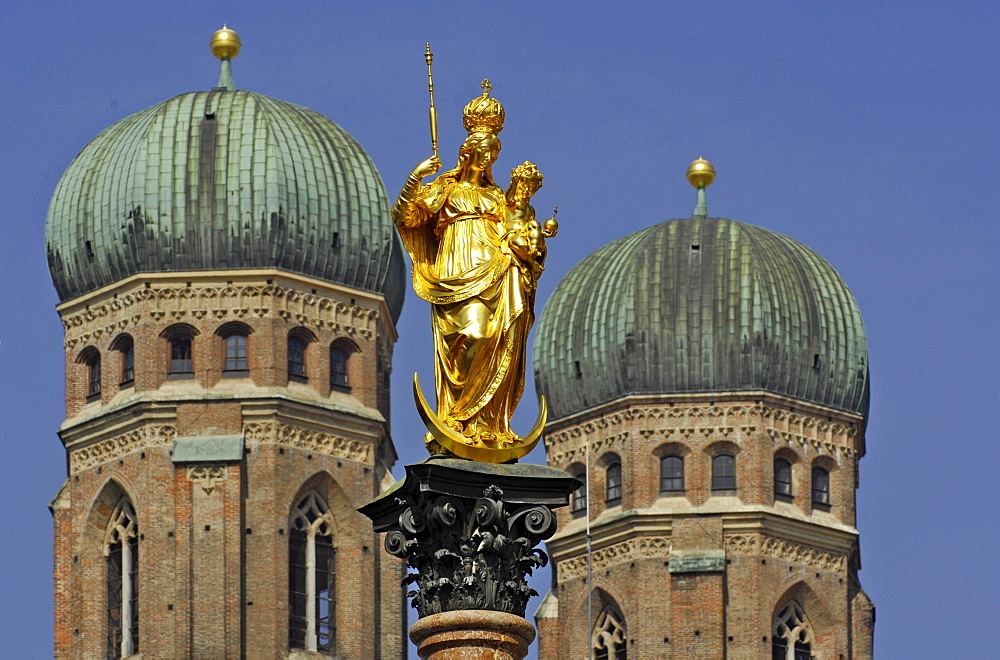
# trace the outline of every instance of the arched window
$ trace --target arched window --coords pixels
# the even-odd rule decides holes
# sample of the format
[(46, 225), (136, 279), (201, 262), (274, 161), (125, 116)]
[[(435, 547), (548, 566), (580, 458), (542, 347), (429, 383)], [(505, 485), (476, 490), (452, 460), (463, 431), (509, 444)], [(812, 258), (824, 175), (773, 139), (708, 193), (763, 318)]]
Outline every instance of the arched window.
[(618, 461), (609, 465), (606, 470), (606, 502), (610, 505), (614, 505), (620, 503), (622, 492), (622, 479), (621, 465)]
[(809, 660), (813, 657), (811, 653), (813, 634), (802, 608), (796, 601), (792, 601), (779, 611), (774, 623), (772, 641), (772, 660)]
[(106, 569), (107, 613), (107, 658), (123, 658), (139, 653), (139, 636), (138, 599), (139, 595), (138, 568), (138, 539), (136, 517), (130, 501), (123, 497), (114, 509), (106, 528), (104, 549)]
[(683, 493), (685, 489), (684, 484), (684, 461), (682, 457), (674, 455), (671, 455), (661, 458), (660, 465), (661, 492), (668, 493)]
[(95, 349), (91, 347), (83, 351), (78, 360), (87, 366), (87, 402), (99, 399), (101, 392), (101, 354)]
[(611, 607), (605, 607), (598, 616), (592, 634), (592, 641), (593, 657), (597, 660), (627, 660), (627, 645), (625, 621), (623, 616), (615, 609)]
[(173, 374), (188, 373), (193, 372), (192, 341), (191, 337), (187, 336), (176, 336), (170, 340), (170, 364), (169, 373)]
[(130, 341), (127, 347), (121, 351), (122, 370), (121, 379), (121, 384), (126, 385), (134, 382), (135, 373), (134, 368), (134, 344)]
[(134, 342), (131, 336), (123, 333), (117, 336), (110, 346), (111, 350), (120, 352), (120, 387), (126, 387), (131, 386), (134, 380)]
[(332, 517), (326, 504), (315, 492), (310, 492), (301, 499), (293, 510), (290, 523), (289, 560), (289, 646), (310, 651), (331, 652), (335, 651), (335, 612), (336, 602), (335, 579), (335, 549), (333, 545)]
[(315, 340), (315, 336), (304, 328), (296, 328), (289, 333), (287, 342), (288, 374), (289, 380), (301, 382), (308, 382), (308, 377), (306, 363), (306, 353), (308, 345), (311, 341)]
[(718, 454), (712, 458), (712, 492), (734, 492), (736, 489), (735, 457), (729, 454)]
[(577, 479), (581, 481), (581, 486), (574, 491), (571, 496), (571, 513), (575, 516), (581, 515), (585, 513), (587, 509), (588, 486), (586, 482), (586, 472), (581, 471), (579, 474), (574, 475)]
[(239, 334), (232, 334), (224, 339), (225, 351), (224, 371), (248, 371), (247, 350), (247, 336)]
[(792, 478), (792, 467), (791, 462), (784, 458), (779, 458), (774, 459), (774, 493), (778, 496), (790, 497), (793, 495)]
[(215, 334), (223, 339), (224, 356), (223, 361), (223, 377), (245, 377), (249, 369), (248, 362), (248, 336), (252, 333), (252, 329), (243, 322), (233, 321), (224, 324), (217, 329)]
[(812, 470), (812, 501), (815, 508), (829, 510), (830, 504), (830, 475), (829, 471), (822, 467), (814, 467)]
[(167, 340), (169, 349), (168, 379), (181, 379), (193, 377), (193, 340), (199, 331), (191, 325), (181, 323), (173, 325), (165, 329), (160, 335)]
[(349, 390), (350, 388), (348, 365), (350, 357), (350, 353), (342, 345), (332, 345), (330, 351), (330, 383), (332, 388), (344, 390)]

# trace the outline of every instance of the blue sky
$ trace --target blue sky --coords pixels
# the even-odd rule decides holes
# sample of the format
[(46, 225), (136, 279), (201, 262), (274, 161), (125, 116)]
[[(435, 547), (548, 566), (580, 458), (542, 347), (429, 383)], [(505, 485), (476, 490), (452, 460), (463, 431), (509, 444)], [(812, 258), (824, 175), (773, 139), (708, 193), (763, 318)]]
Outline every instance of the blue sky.
[[(988, 557), (999, 541), (996, 490), (998, 395), (998, 138), (1000, 10), (990, 2), (828, 3), (774, 2), (480, 3), (206, 2), (195, 3), (9, 2), (0, 7), (0, 160), (5, 240), (0, 243), (3, 294), (0, 298), (0, 513), (4, 531), (0, 549), (0, 647), (9, 658), (52, 655), (51, 518), (45, 507), (65, 478), (65, 457), (55, 431), (63, 418), (62, 332), (45, 261), (43, 230), (48, 201), (61, 174), (84, 144), (113, 122), (174, 95), (213, 87), (219, 73), (207, 39), (225, 21), (240, 33), (245, 48), (232, 67), (237, 86), (310, 107), (342, 124), (370, 152), (392, 196), (412, 166), (429, 155), (423, 43), (432, 42), (443, 160), (450, 165), (462, 136), (460, 110), (488, 76), (508, 113), (498, 174), (529, 158), (547, 175), (535, 202), (540, 210), (560, 206), (561, 235), (550, 243), (548, 268), (540, 286), (540, 305), (571, 266), (610, 240), (667, 219), (689, 215), (696, 200), (683, 172), (702, 153), (719, 171), (708, 197), (709, 213), (777, 230), (810, 246), (837, 268), (857, 298), (867, 327), (872, 377), (872, 407), (858, 495), (858, 526), (862, 535), (862, 583), (877, 606), (876, 647), (880, 657), (984, 657), (990, 654), (997, 572)], [(394, 437), (403, 463), (422, 459), (421, 432), (409, 392), (409, 373), (431, 374), (428, 310), (410, 294), (400, 322), (393, 383)], [(535, 410), (528, 393), (517, 426), (529, 427)]]

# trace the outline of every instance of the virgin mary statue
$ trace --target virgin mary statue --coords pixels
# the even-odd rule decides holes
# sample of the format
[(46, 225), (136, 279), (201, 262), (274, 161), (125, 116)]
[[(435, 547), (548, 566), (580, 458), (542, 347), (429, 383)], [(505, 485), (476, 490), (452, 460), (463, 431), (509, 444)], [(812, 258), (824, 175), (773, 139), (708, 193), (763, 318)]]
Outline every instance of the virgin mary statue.
[[(491, 170), (502, 145), (497, 136), (503, 127), (504, 109), (489, 93), (488, 83), (484, 83), (484, 92), (464, 108), (464, 124), (469, 134), (459, 150), (457, 166), (424, 185), (422, 179), (437, 172), (441, 164), (436, 156), (421, 162), (410, 174), (392, 210), (393, 219), (413, 263), (412, 282), (417, 295), (431, 303), (438, 419), (468, 448), (451, 448), (458, 454), (479, 460), (493, 449), (507, 457), (510, 448), (524, 441), (510, 429), (510, 420), (524, 389), (527, 337), (534, 320), (533, 308), (537, 276), (541, 269), (522, 251), (510, 246), (519, 234), (506, 223), (508, 203), (503, 190), (495, 183)], [(442, 451), (430, 432), (426, 439), (431, 454)]]

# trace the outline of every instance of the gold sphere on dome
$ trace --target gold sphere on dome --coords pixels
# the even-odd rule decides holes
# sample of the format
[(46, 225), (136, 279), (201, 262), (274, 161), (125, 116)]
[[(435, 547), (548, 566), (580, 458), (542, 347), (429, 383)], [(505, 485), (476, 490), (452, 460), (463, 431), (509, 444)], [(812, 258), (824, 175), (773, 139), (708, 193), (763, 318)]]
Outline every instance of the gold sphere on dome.
[(686, 174), (688, 180), (691, 185), (697, 188), (703, 188), (711, 185), (716, 175), (716, 171), (710, 162), (700, 157), (691, 163)]
[(239, 54), (241, 47), (241, 43), (238, 34), (233, 30), (224, 25), (223, 28), (217, 31), (213, 34), (210, 42), (210, 46), (215, 57), (222, 60), (235, 58)]

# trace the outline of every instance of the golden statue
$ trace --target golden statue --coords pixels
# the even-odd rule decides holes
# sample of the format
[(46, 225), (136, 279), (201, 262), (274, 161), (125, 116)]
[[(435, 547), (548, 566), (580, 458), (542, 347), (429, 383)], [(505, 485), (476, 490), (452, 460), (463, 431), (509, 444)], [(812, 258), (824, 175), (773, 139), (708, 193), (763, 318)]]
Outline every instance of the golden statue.
[(421, 180), (437, 172), (442, 164), (436, 155), (418, 164), (409, 175), (391, 213), (413, 263), (412, 283), (417, 295), (431, 303), (437, 399), (437, 415), (429, 410), (415, 377), (414, 387), (418, 408), (428, 428), (426, 443), (431, 454), (448, 453), (484, 462), (506, 462), (526, 455), (539, 440), (547, 412), (543, 397), (540, 401), (540, 414), (532, 431), (522, 438), (510, 429), (510, 420), (524, 389), (527, 338), (534, 320), (533, 309), (537, 280), (543, 270), (546, 239), (559, 230), (554, 217), (541, 226), (528, 201), (541, 186), (542, 175), (531, 162), (514, 169), (506, 194), (495, 182), (491, 171), (501, 147), (498, 135), (503, 128), (504, 108), (490, 93), (491, 86), (484, 80), (482, 94), (464, 108), (464, 124), (469, 135), (460, 148), (457, 166), (424, 185)]

